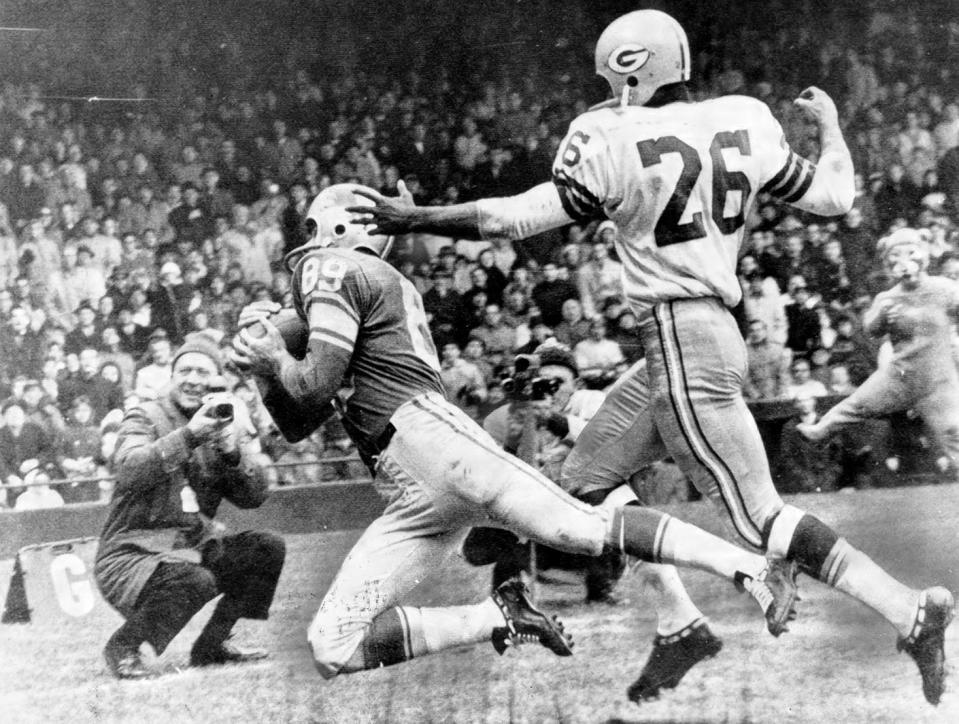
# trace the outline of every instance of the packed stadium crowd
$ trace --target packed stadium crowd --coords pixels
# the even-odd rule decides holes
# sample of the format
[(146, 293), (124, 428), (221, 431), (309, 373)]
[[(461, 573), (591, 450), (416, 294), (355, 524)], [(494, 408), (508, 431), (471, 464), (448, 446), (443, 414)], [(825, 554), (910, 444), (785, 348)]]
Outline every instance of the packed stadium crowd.
[[(191, 84), (175, 103), (152, 103), (146, 85), (136, 86), (129, 102), (93, 103), (58, 99), (48, 83), (5, 84), (0, 95), (0, 445), (1, 507), (44, 498), (69, 502), (109, 498), (110, 457), (123, 410), (157, 395), (170, 378), (172, 354), (188, 333), (200, 331), (226, 346), (234, 334), (238, 311), (251, 301), (269, 299), (290, 307), (292, 296), (284, 255), (308, 240), (304, 222), (311, 198), (333, 183), (358, 182), (392, 195), (402, 178), (418, 203), (447, 204), (488, 196), (513, 194), (547, 178), (568, 122), (589, 107), (591, 80), (567, 74), (584, 62), (551, 63), (557, 57), (578, 56), (579, 46), (563, 41), (524, 65), (493, 54), (480, 72), (461, 76), (434, 56), (400, 75), (348, 73), (329, 78), (293, 63), (267, 80), (245, 77), (231, 86)], [(846, 45), (842, 27), (815, 39), (805, 26), (694, 44), (707, 49), (695, 58), (697, 99), (728, 93), (756, 96), (769, 104), (796, 152), (816, 157), (816, 136), (791, 101), (812, 80), (836, 97), (857, 171), (857, 202), (841, 220), (808, 217), (773, 199), (759, 198), (740, 265), (744, 298), (740, 315), (750, 357), (745, 396), (751, 401), (796, 400), (797, 416), (816, 416), (816, 398), (847, 395), (875, 369), (880, 346), (862, 330), (862, 313), (889, 281), (875, 253), (877, 240), (897, 227), (918, 227), (930, 242), (933, 273), (959, 278), (959, 91), (946, 59), (955, 57), (959, 33), (952, 25), (874, 12), (855, 46)], [(635, 315), (624, 304), (613, 222), (603, 221), (548, 233), (519, 244), (497, 238), (482, 242), (414, 235), (397, 240), (391, 260), (422, 294), (449, 397), (478, 420), (507, 399), (503, 386), (516, 354), (531, 352), (551, 337), (571, 349), (584, 387), (603, 389), (640, 357)], [(251, 380), (228, 372), (229, 383), (247, 406), (241, 422), (259, 434), (263, 454), (276, 462), (275, 485), (362, 475), (345, 430), (333, 421), (307, 441), (290, 445), (274, 429)], [(786, 427), (781, 446), (812, 469), (823, 459)], [(39, 492), (40, 475), (76, 481)], [(830, 487), (820, 474), (794, 488)], [(835, 455), (856, 455), (863, 435)], [(910, 425), (913, 441), (922, 439), (921, 426)], [(787, 55), (807, 57), (807, 66), (790, 62)]]

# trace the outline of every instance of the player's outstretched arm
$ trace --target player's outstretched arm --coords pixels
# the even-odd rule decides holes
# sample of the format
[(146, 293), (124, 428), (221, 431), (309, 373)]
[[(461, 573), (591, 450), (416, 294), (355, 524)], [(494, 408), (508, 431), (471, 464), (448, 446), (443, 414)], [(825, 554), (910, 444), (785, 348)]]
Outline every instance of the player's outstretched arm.
[(473, 240), (506, 236), (512, 239), (522, 239), (574, 221), (563, 208), (559, 193), (553, 184), (546, 182), (516, 196), (484, 199), (479, 201), (447, 206), (408, 206), (398, 197), (387, 197), (374, 191), (356, 190), (357, 194), (362, 195), (374, 202), (374, 206), (358, 206), (347, 208), (355, 217), (353, 223), (364, 225), (373, 224), (370, 234), (398, 234), (421, 232)]
[(823, 91), (815, 87), (809, 87), (794, 102), (819, 126), (820, 144), (820, 157), (818, 163), (814, 164), (790, 151), (782, 168), (764, 186), (764, 190), (802, 210), (825, 216), (835, 216), (847, 213), (852, 206), (855, 198), (855, 190), (853, 162), (839, 125), (838, 112), (832, 99)]

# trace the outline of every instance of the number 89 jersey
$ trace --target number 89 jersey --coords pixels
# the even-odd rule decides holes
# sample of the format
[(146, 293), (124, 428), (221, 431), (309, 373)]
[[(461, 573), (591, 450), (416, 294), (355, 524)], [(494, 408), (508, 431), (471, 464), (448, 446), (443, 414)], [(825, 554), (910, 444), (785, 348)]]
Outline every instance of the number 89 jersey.
[(800, 200), (811, 182), (816, 167), (789, 150), (780, 125), (763, 102), (740, 96), (729, 96), (695, 103), (674, 103), (661, 107), (599, 107), (575, 119), (553, 165), (553, 178), (567, 214), (577, 220), (608, 217), (620, 228), (616, 247), (623, 263), (624, 288), (630, 303), (641, 310), (664, 300), (719, 296), (727, 306), (736, 306), (742, 294), (735, 272), (747, 214), (758, 190), (763, 189), (790, 203)]
[(324, 344), (340, 349), (351, 355), (347, 375), (352, 378), (353, 391), (345, 404), (344, 423), (349, 431), (360, 436), (357, 444), (377, 439), (398, 406), (429, 390), (444, 394), (439, 365), (420, 296), (411, 283), (394, 268), (379, 258), (359, 250), (324, 247), (309, 251), (300, 259), (294, 271), (292, 283), (295, 309), (310, 325), (310, 349)]

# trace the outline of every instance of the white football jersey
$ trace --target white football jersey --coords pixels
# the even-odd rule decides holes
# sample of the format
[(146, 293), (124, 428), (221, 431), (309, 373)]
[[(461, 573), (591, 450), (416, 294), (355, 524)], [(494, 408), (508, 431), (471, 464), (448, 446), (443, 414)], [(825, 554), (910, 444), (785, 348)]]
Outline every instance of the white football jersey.
[(623, 266), (624, 289), (630, 304), (641, 309), (665, 300), (717, 296), (728, 306), (736, 306), (742, 294), (735, 270), (748, 210), (760, 189), (794, 204), (800, 201), (812, 182), (816, 166), (790, 151), (781, 127), (763, 102), (742, 96), (729, 96), (701, 102), (675, 103), (656, 108), (633, 106), (600, 107), (575, 118), (553, 164), (553, 179), (567, 214), (575, 220), (610, 218), (619, 228), (617, 247)]

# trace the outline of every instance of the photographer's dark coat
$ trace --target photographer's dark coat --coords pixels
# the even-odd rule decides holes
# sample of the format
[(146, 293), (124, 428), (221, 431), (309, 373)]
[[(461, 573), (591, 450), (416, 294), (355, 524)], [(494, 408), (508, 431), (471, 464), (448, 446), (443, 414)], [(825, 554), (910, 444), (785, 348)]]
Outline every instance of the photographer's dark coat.
[[(110, 511), (102, 532), (95, 568), (95, 577), (105, 599), (125, 616), (129, 615), (142, 589), (159, 564), (165, 560), (189, 560), (199, 562), (199, 547), (223, 528), (212, 520), (223, 497), (241, 508), (257, 508), (267, 497), (267, 481), (262, 467), (253, 462), (241, 442), (239, 463), (233, 467), (210, 445), (191, 447), (186, 425), (189, 420), (166, 396), (155, 402), (146, 402), (128, 411), (120, 427), (114, 461), (117, 480)], [(191, 497), (187, 485), (194, 492), (199, 512), (185, 512), (184, 497)]]

